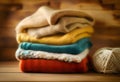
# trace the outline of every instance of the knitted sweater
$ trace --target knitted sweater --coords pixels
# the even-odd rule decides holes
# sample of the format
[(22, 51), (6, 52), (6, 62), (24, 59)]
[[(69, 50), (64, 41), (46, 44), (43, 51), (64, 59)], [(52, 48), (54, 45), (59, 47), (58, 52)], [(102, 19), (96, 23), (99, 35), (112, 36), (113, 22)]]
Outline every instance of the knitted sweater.
[(22, 59), (21, 58), (19, 65), (22, 72), (29, 72), (36, 73), (34, 72), (39, 73), (37, 72), (44, 73), (83, 73), (88, 71), (88, 65), (87, 67), (88, 61), (88, 60), (89, 59), (85, 58), (79, 63), (74, 63), (64, 62), (57, 60), (52, 60), (38, 59), (24, 59), (26, 60)]
[[(85, 19), (86, 20), (82, 20), (81, 23), (88, 24), (92, 26), (94, 23), (94, 19), (90, 16), (87, 14), (77, 10), (71, 10), (73, 9), (69, 10), (65, 9), (66, 10), (56, 10), (46, 6), (43, 6), (41, 7), (34, 13), (30, 16), (29, 16), (24, 19), (17, 25), (16, 29), (16, 33), (21, 33), (25, 31), (26, 29), (33, 28), (41, 28), (45, 26), (54, 25), (58, 22), (59, 24), (59, 20), (63, 17), (64, 20), (64, 17), (76, 17)], [(72, 28), (74, 27), (66, 28), (63, 26), (60, 31), (63, 30), (61, 31), (65, 32), (70, 29), (74, 29)], [(67, 19), (68, 23), (75, 23), (75, 20), (70, 20), (68, 21)], [(67, 23), (63, 21), (62, 25), (66, 25)]]
[(17, 34), (17, 39), (18, 43), (23, 42), (31, 42), (35, 43), (33, 42), (38, 43), (50, 44), (57, 45), (61, 45), (74, 43), (80, 39), (87, 37), (90, 37), (93, 32), (93, 28), (91, 27), (86, 27), (84, 28), (77, 28), (70, 32), (66, 34), (62, 33), (64, 34), (58, 34), (44, 37), (37, 39), (34, 37), (29, 36), (27, 33), (23, 33)]
[(16, 57), (18, 60), (23, 59), (49, 59), (50, 61), (50, 59), (54, 60), (52, 59), (56, 60), (68, 62), (72, 62), (79, 63), (88, 55), (89, 51), (89, 49), (84, 50), (84, 51), (79, 54), (76, 55), (64, 53), (60, 54), (61, 53), (52, 53), (41, 51), (26, 50), (25, 50), (18, 48), (18, 50), (16, 52)]
[(62, 53), (75, 54), (73, 55), (81, 53), (83, 51), (87, 48), (89, 48), (93, 45), (92, 44), (88, 38), (83, 38), (85, 39), (81, 39), (77, 42), (72, 44), (66, 45), (60, 45), (56, 46), (58, 45), (54, 45), (40, 44), (34, 43), (24, 42), (19, 45), (20, 48), (27, 50), (43, 51), (44, 51), (56, 53)]
[(41, 28), (42, 27), (36, 28), (29, 28), (27, 32), (29, 35), (34, 37), (39, 38), (44, 36), (56, 34), (61, 32), (62, 33), (67, 33), (75, 29), (76, 28), (80, 28), (88, 26), (92, 26), (89, 24), (89, 21), (87, 19), (75, 17), (62, 17), (58, 23), (54, 25), (45, 26)]

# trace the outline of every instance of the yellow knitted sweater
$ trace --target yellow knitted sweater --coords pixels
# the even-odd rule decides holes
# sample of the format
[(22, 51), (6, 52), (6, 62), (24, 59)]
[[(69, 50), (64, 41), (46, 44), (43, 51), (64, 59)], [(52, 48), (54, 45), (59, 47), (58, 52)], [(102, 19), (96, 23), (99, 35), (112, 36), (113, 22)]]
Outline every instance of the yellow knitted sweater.
[(29, 42), (38, 43), (49, 44), (58, 45), (62, 45), (74, 43), (80, 39), (87, 37), (90, 37), (91, 35), (94, 31), (92, 27), (90, 25), (89, 27), (79, 28), (77, 28), (72, 31), (68, 33), (64, 33), (52, 35), (50, 36), (42, 37), (38, 39), (34, 37), (30, 36), (26, 33), (21, 33), (17, 34), (17, 39), (18, 43), (23, 42)]

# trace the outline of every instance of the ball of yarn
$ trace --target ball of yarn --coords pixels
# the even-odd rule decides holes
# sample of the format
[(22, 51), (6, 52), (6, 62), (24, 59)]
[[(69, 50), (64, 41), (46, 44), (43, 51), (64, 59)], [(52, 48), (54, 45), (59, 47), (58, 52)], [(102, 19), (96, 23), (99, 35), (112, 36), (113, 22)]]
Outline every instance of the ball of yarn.
[(104, 47), (106, 48), (102, 48), (96, 51), (96, 52), (92, 57), (93, 64), (95, 68), (96, 71), (104, 73), (120, 73), (120, 48), (114, 48)]

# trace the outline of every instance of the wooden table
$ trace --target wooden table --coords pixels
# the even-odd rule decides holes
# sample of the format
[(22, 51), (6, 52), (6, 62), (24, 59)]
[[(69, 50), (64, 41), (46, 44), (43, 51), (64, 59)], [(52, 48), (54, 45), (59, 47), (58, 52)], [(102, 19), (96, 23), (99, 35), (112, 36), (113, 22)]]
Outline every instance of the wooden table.
[(54, 74), (38, 73), (24, 73), (20, 72), (18, 64), (20, 62), (16, 62), (17, 61), (13, 62), (0, 62), (0, 81), (43, 81), (41, 82), (46, 81), (61, 81), (59, 82), (64, 81), (69, 81), (67, 82), (72, 81), (86, 81), (90, 82), (90, 81), (94, 82), (92, 81), (97, 81), (102, 82), (100, 81), (109, 82), (120, 82), (120, 74), (107, 74), (93, 73), (94, 72), (90, 73), (92, 72), (81, 74)]

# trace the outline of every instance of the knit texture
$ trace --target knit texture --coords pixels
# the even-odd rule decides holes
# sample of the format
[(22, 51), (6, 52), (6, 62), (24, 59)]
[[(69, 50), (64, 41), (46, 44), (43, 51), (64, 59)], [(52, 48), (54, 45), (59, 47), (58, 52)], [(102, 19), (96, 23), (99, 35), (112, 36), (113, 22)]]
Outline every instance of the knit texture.
[[(24, 19), (17, 25), (16, 29), (16, 33), (21, 33), (26, 31), (26, 29), (33, 28), (41, 28), (45, 26), (54, 25), (58, 22), (59, 23), (61, 22), (57, 21), (61, 19), (63, 22), (63, 23), (59, 25), (68, 25), (64, 23), (67, 23), (65, 22), (64, 21), (64, 17), (74, 17), (83, 18), (86, 20), (82, 20), (82, 25), (84, 21), (84, 24), (88, 24), (93, 25), (94, 23), (94, 21), (92, 17), (87, 14), (77, 10), (72, 10), (74, 9), (69, 10), (65, 9), (66, 10), (62, 9), (64, 10), (56, 10), (46, 6), (43, 6), (41, 7), (34, 13), (30, 16), (29, 16)], [(73, 27), (69, 28), (66, 28), (62, 27), (61, 29), (64, 31), (66, 31), (66, 29), (73, 29)], [(76, 23), (74, 22), (75, 20), (68, 19), (68, 21), (67, 19), (69, 25), (69, 21), (72, 23)], [(63, 21), (62, 19), (63, 17)]]
[(34, 43), (24, 42), (19, 45), (20, 48), (27, 50), (43, 51), (58, 53), (62, 53), (75, 54), (73, 55), (81, 53), (83, 51), (87, 48), (89, 48), (93, 45), (92, 44), (88, 38), (83, 38), (85, 39), (81, 39), (77, 42), (72, 44), (66, 45), (60, 45), (56, 46), (58, 45), (54, 45), (40, 44)]
[(83, 59), (80, 63), (69, 63), (56, 60), (52, 60), (38, 59), (30, 59), (22, 60), (24, 59), (20, 60), (20, 64), (19, 65), (22, 72), (31, 72), (36, 73), (34, 72), (39, 73), (37, 72), (44, 73), (83, 73), (88, 71), (88, 65), (87, 67), (88, 59), (87, 58)]
[(94, 23), (94, 19), (89, 15), (79, 10), (69, 9), (71, 10), (66, 9), (62, 9), (56, 10), (46, 6), (41, 6), (36, 12), (29, 16), (25, 18), (17, 25), (15, 30), (16, 32), (16, 37), (18, 44), (19, 42), (19, 47), (16, 52), (16, 58), (20, 61), (19, 66), (22, 72), (28, 72), (39, 73), (37, 72), (44, 73), (83, 73), (88, 71), (88, 60), (87, 56), (92, 45), (92, 44), (89, 39), (92, 35), (94, 31), (93, 27), (92, 27)]
[(37, 51), (29, 50), (25, 50), (18, 48), (18, 50), (16, 52), (16, 57), (18, 60), (23, 59), (45, 59), (52, 60), (50, 59), (57, 60), (67, 62), (71, 62), (80, 63), (86, 56), (87, 58), (88, 52), (89, 54), (89, 49), (84, 50), (82, 53), (76, 55), (65, 53), (62, 54), (58, 53), (50, 53), (42, 51)]
[(120, 73), (120, 48), (114, 48), (104, 47), (106, 48), (102, 48), (96, 51), (96, 52), (93, 56), (92, 58), (94, 66), (96, 70), (96, 71), (104, 73)]
[(86, 26), (91, 26), (89, 23), (89, 21), (87, 19), (75, 17), (62, 17), (58, 23), (54, 25), (45, 26), (41, 28), (29, 28), (27, 31), (27, 33), (31, 36), (36, 37), (34, 38), (39, 38), (44, 36), (51, 35), (59, 33), (67, 33), (77, 28), (88, 27)]
[(84, 28), (77, 28), (70, 32), (66, 34), (58, 34), (44, 37), (37, 39), (34, 37), (29, 36), (27, 33), (23, 33), (17, 34), (17, 39), (18, 43), (23, 42), (27, 42), (40, 43), (47, 44), (60, 45), (69, 44), (77, 42), (78, 40), (83, 38), (90, 37), (93, 32), (94, 32), (92, 27), (86, 27)]

